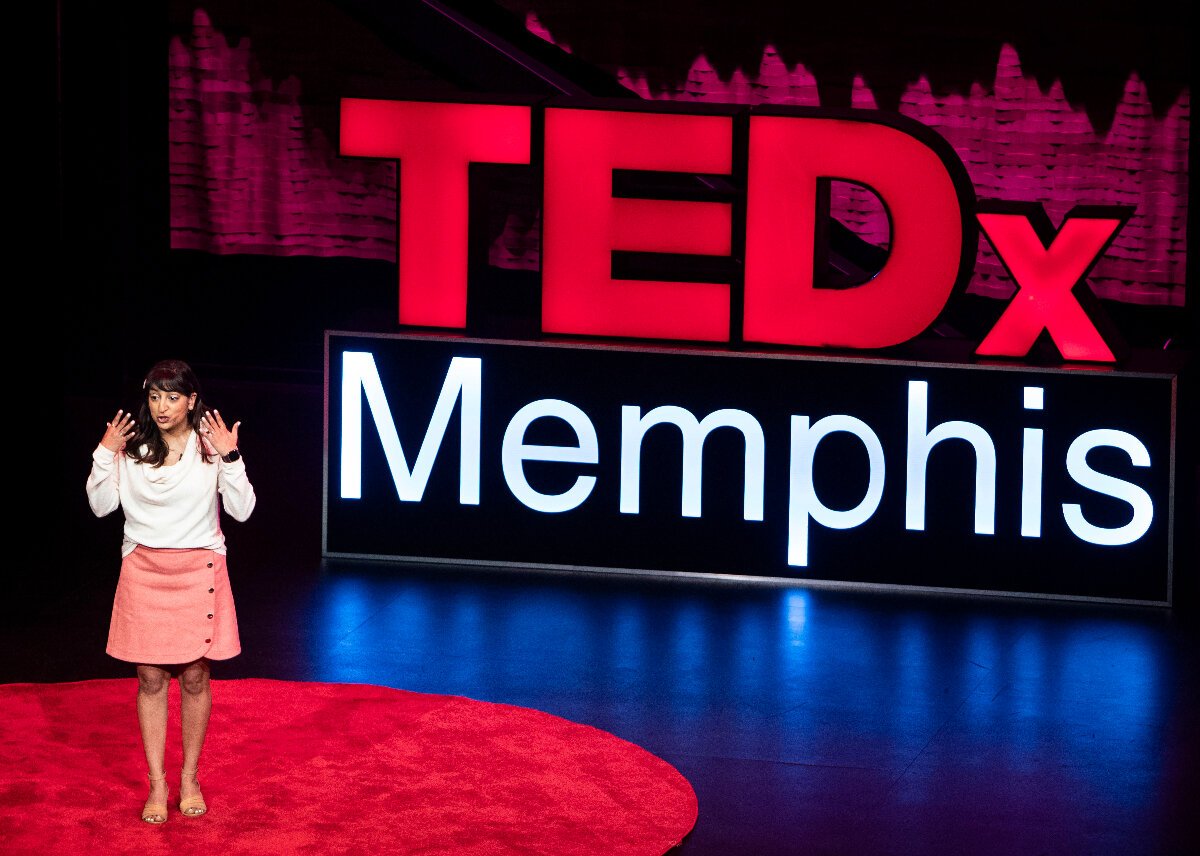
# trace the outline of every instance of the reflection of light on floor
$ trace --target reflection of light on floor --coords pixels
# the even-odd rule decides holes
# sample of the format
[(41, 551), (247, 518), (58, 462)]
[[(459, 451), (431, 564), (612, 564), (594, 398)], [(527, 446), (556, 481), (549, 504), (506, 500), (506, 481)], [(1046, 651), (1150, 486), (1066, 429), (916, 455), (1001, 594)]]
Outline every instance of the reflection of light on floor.
[(622, 668), (640, 670), (645, 668), (645, 654), (649, 650), (647, 629), (645, 623), (645, 617), (636, 600), (629, 598), (617, 601), (614, 609), (612, 631), (609, 636), (610, 644), (609, 655), (612, 663)]
[(703, 610), (694, 602), (684, 602), (676, 609), (672, 642), (672, 647), (681, 673), (698, 676), (707, 672), (709, 643), (709, 625)]
[(401, 590), (400, 595), (392, 606), (397, 617), (387, 625), (388, 631), (397, 635), (408, 644), (416, 645), (426, 638), (432, 631), (429, 598), (417, 588)]
[(319, 640), (323, 648), (338, 644), (368, 620), (373, 611), (379, 607), (379, 602), (374, 600), (364, 584), (355, 578), (341, 578), (331, 581), (323, 602), (323, 609), (310, 629), (315, 639)]
[(488, 629), (483, 622), (483, 610), (481, 601), (479, 596), (469, 592), (461, 592), (452, 600), (448, 618), (454, 636), (466, 639), (480, 639)]
[(733, 665), (733, 687), (739, 699), (760, 698), (764, 692), (778, 692), (777, 655), (773, 648), (773, 622), (769, 621), (764, 611), (747, 603), (734, 613), (733, 619), (735, 623), (730, 639), (732, 651), (731, 658)]
[(902, 604), (878, 609), (809, 589), (775, 589), (738, 597), (699, 589), (668, 598), (655, 593), (560, 590), (553, 585), (443, 585), (435, 581), (363, 579), (349, 574), (327, 579), (303, 635), (321, 680), (374, 683), (521, 703), (538, 695), (570, 715), (678, 736), (691, 751), (700, 752), (715, 728), (724, 734), (723, 752), (774, 753), (817, 763), (844, 764), (847, 734), (871, 751), (848, 756), (857, 765), (863, 756), (917, 771), (903, 779), (905, 799), (935, 799), (942, 792), (936, 779), (918, 772), (934, 765), (971, 779), (986, 770), (1003, 783), (1014, 812), (1038, 802), (1037, 792), (1084, 794), (1094, 804), (1145, 812), (1150, 796), (1129, 779), (1151, 774), (1149, 763), (1160, 751), (1170, 690), (1155, 634), (1135, 621), (1043, 618), (1008, 620), (983, 610), (946, 611)]
[(935, 716), (942, 689), (934, 657), (936, 650), (929, 639), (930, 621), (921, 617), (902, 619), (898, 627), (898, 637), (895, 641), (895, 657), (892, 661), (897, 672), (895, 703), (890, 709), (897, 732), (911, 736), (915, 734), (931, 735), (936, 725)]
[(1011, 652), (1011, 665), (1007, 670), (1015, 683), (997, 698), (1004, 708), (1003, 725), (1008, 731), (1011, 751), (1007, 760), (1013, 769), (1032, 773), (1045, 763), (1045, 751), (1058, 751), (1060, 741), (1055, 741), (1039, 748), (1040, 743), (1055, 735), (1042, 733), (1044, 728), (1058, 717), (1058, 711), (1053, 710), (1048, 695), (1047, 673), (1052, 674), (1055, 681), (1070, 680), (1069, 676), (1061, 674), (1061, 668), (1047, 668), (1045, 640), (1041, 632), (1026, 632), (1014, 641)]
[(802, 641), (797, 638), (802, 635), (806, 621), (808, 605), (808, 597), (807, 592), (800, 590), (790, 590), (785, 594), (784, 601), (785, 614), (787, 625), (795, 641)]
[(964, 642), (965, 653), (969, 664), (985, 670), (994, 671), (998, 663), (999, 657), (997, 634), (998, 630), (994, 619), (975, 619), (967, 622), (965, 626), (966, 638)]
[[(1115, 622), (1082, 624), (1071, 628), (1066, 640), (1060, 640), (1061, 670), (1047, 677), (1047, 690), (1054, 693), (1055, 704), (1050, 712), (1061, 727), (1060, 739), (1068, 771), (1083, 780), (1099, 800), (1109, 800), (1127, 809), (1147, 809), (1153, 790), (1139, 787), (1152, 766), (1145, 760), (1162, 751), (1166, 709), (1171, 705), (1162, 682), (1163, 651), (1153, 650), (1158, 643), (1144, 627), (1134, 627)], [(1114, 765), (1125, 774), (1124, 780), (1111, 774)], [(1079, 716), (1080, 709), (1096, 711)]]

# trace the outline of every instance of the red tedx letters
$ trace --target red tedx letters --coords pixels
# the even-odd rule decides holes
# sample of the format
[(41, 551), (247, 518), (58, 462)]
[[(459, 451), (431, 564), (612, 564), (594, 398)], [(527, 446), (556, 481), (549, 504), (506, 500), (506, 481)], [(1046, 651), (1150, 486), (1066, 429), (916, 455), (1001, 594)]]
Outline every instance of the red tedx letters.
[[(813, 111), (752, 110), (742, 118), (731, 114), (545, 106), (543, 128), (542, 329), (549, 333), (715, 342), (737, 341), (804, 347), (882, 348), (908, 341), (929, 327), (970, 273), (976, 249), (973, 193), (961, 163), (941, 138), (914, 122), (861, 111), (834, 116)], [(399, 324), (463, 329), (467, 315), (468, 168), (471, 163), (529, 164), (533, 106), (406, 102), (346, 98), (341, 101), (341, 155), (399, 160)], [(1045, 214), (1039, 207), (1020, 213), (979, 213), (978, 223), (1014, 279), (1019, 291), (976, 351), (983, 356), (1022, 357), (1044, 329), (1067, 360), (1113, 362), (1115, 355), (1073, 292), (1127, 219), (1129, 213), (1072, 211), (1056, 236), (1048, 233)], [(884, 203), (891, 231), (886, 262), (874, 277), (851, 289), (820, 288), (815, 278), (821, 181), (844, 180), (868, 186)], [(738, 237), (744, 237), (739, 283), (614, 279), (613, 252), (662, 253), (730, 257)], [(614, 170), (729, 176), (744, 182), (744, 198), (736, 201), (619, 198), (613, 194)], [(745, 236), (734, 236), (738, 205), (743, 205)], [(746, 151), (744, 164), (734, 162), (737, 150)]]

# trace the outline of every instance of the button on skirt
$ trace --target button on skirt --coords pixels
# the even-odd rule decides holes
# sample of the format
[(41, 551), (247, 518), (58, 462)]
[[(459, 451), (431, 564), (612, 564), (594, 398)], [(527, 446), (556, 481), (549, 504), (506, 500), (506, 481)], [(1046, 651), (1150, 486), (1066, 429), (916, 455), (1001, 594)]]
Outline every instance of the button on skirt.
[(227, 659), (239, 654), (241, 649), (234, 603), (228, 576), (225, 555), (202, 549), (155, 549), (139, 545), (123, 559), (115, 595), (106, 651), (111, 657), (129, 662), (158, 665), (190, 663), (203, 657), (216, 660)]

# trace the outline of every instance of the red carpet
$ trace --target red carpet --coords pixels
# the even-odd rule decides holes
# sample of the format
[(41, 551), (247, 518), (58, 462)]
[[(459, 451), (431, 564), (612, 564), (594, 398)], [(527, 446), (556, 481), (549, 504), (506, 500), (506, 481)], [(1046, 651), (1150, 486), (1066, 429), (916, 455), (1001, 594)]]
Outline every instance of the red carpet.
[[(214, 710), (199, 776), (210, 813), (202, 818), (183, 818), (173, 806), (167, 824), (155, 827), (139, 820), (147, 784), (134, 707), (136, 684), (133, 678), (72, 683), (0, 685), (0, 854), (216, 854), (220, 856), (299, 854), (411, 854), (593, 856), (662, 854), (681, 841), (696, 823), (697, 799), (690, 785), (671, 765), (639, 747), (606, 732), (531, 709), (366, 685), (287, 682), (257, 679), (213, 681)], [(179, 767), (178, 686), (172, 682), (167, 771), (172, 801), (177, 800)]]

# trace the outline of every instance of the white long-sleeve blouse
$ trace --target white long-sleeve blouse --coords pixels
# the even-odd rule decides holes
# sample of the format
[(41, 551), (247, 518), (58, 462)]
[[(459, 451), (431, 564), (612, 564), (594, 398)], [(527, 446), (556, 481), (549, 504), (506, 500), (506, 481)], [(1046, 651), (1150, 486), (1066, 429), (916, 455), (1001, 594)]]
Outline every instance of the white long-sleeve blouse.
[(255, 508), (255, 492), (248, 478), (244, 458), (227, 464), (218, 457), (212, 464), (208, 462), (194, 432), (190, 432), (180, 461), (172, 466), (154, 466), (135, 462), (122, 452), (115, 453), (99, 444), (95, 450), (86, 488), (89, 504), (96, 517), (103, 517), (120, 507), (125, 517), (121, 555), (128, 555), (138, 544), (154, 548), (189, 548), (210, 549), (223, 555), (226, 551), (225, 540), (220, 524), (220, 507), (235, 520), (244, 522)]

